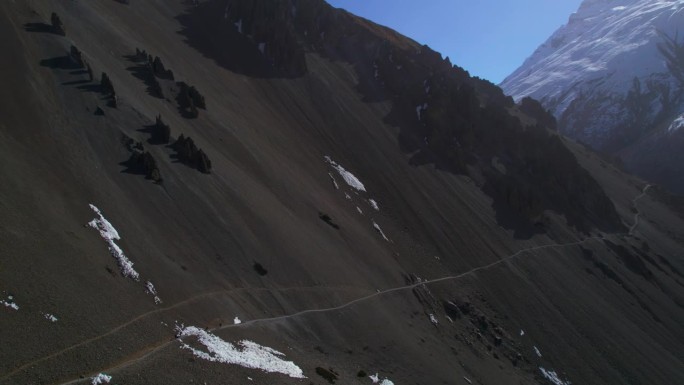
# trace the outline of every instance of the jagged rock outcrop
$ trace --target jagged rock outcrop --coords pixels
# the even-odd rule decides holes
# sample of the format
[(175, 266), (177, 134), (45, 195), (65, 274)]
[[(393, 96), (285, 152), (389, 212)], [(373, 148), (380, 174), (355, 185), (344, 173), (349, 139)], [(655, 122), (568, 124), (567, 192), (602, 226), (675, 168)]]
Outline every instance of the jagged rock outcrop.
[(51, 15), (51, 24), (53, 32), (59, 35), (65, 36), (66, 32), (65, 27), (61, 20), (57, 14), (57, 13), (53, 12)]
[(196, 146), (192, 138), (186, 137), (182, 134), (181, 134), (171, 147), (176, 150), (178, 159), (182, 162), (206, 174), (210, 173), (212, 165), (210, 160), (204, 151)]

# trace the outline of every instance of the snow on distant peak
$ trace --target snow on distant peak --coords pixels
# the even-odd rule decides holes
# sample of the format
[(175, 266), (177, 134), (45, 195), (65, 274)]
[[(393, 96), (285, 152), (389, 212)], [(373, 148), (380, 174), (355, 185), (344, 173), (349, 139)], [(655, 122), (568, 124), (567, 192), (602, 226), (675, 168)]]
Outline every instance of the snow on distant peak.
[(330, 164), (340, 175), (349, 186), (359, 191), (367, 192), (363, 184), (357, 177), (340, 165), (334, 161), (328, 156), (325, 156), (326, 162)]
[(113, 377), (102, 373), (100, 373), (96, 376), (91, 378), (91, 385), (109, 384)]
[(123, 276), (128, 277), (136, 281), (139, 281), (139, 274), (133, 267), (133, 263), (126, 257), (122, 249), (116, 244), (115, 240), (120, 240), (120, 237), (118, 233), (111, 223), (106, 219), (98, 208), (92, 204), (89, 204), (90, 208), (99, 216), (88, 223), (89, 226), (99, 231), (102, 238), (107, 242), (110, 253), (117, 261), (120, 269)]
[[(301, 369), (291, 361), (283, 360), (284, 354), (268, 347), (263, 346), (251, 341), (243, 340), (237, 343), (238, 347), (200, 328), (192, 326), (187, 327), (177, 326), (177, 337), (182, 343), (181, 348), (189, 350), (197, 357), (213, 362), (238, 365), (248, 368), (260, 370), (271, 373), (281, 373), (293, 378), (306, 378)], [(198, 344), (203, 345), (206, 351), (195, 348), (186, 343), (181, 339), (195, 337)]]
[(571, 385), (571, 381), (562, 381), (554, 370), (547, 370), (542, 367), (539, 367), (540, 371), (541, 371), (543, 376), (555, 385)]
[(663, 43), (663, 35), (674, 37), (684, 23), (684, 1), (626, 0), (584, 0), (577, 11), (570, 16), (568, 23), (562, 26), (517, 69), (500, 84), (505, 92), (517, 100), (529, 95), (539, 100), (557, 116), (561, 116), (576, 98), (594, 94), (605, 99), (612, 95), (623, 96), (629, 91), (635, 78), (639, 79), (645, 89), (648, 82), (658, 82), (676, 87), (676, 81), (669, 72), (663, 56), (658, 49), (658, 44)]

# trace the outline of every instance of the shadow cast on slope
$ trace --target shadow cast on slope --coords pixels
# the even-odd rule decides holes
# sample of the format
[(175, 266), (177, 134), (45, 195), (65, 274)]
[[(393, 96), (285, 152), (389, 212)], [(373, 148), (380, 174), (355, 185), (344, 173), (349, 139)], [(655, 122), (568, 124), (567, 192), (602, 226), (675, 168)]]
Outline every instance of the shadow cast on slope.
[(55, 30), (51, 25), (45, 23), (39, 22), (37, 23), (25, 23), (24, 26), (24, 30), (28, 32), (39, 33), (45, 33), (58, 35), (62, 35), (56, 31)]
[(77, 64), (67, 55), (61, 56), (41, 60), (40, 63), (41, 66), (46, 67), (53, 69), (70, 70), (78, 70), (79, 74), (82, 68)]
[(226, 17), (226, 1), (209, 0), (198, 5), (188, 6), (185, 13), (176, 17), (183, 28), (177, 32), (184, 37), (187, 44), (220, 66), (232, 72), (256, 78), (272, 78), (282, 76), (260, 51), (257, 43), (239, 32), (236, 24)]
[(139, 61), (135, 55), (124, 55), (124, 58), (136, 65), (126, 68), (134, 77), (142, 81), (146, 87), (147, 94), (157, 98), (164, 99), (160, 84), (145, 61), (145, 63)]

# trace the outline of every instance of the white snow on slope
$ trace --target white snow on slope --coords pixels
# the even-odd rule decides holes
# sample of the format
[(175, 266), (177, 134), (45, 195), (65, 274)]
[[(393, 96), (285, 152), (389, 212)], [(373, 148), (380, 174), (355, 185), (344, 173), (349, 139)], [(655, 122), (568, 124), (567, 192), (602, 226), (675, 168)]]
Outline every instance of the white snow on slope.
[(562, 381), (558, 376), (556, 372), (552, 370), (547, 370), (542, 367), (538, 367), (542, 373), (542, 375), (555, 385), (571, 385), (571, 381)]
[(58, 321), (58, 318), (52, 314), (46, 313), (44, 314), (44, 318), (54, 323)]
[(243, 322), (239, 319), (240, 318), (236, 316), (236, 318), (235, 316), (233, 322), (235, 325), (240, 324)]
[[(238, 342), (238, 347), (202, 329), (193, 326), (185, 327), (181, 326), (177, 328), (177, 336), (182, 343), (182, 348), (189, 350), (197, 357), (214, 362), (239, 365), (248, 368), (257, 369), (272, 373), (281, 373), (293, 378), (306, 378), (300, 368), (292, 362), (283, 359), (284, 354), (268, 347), (262, 346), (254, 342), (246, 340)], [(195, 337), (198, 343), (205, 347), (206, 351), (194, 348), (182, 341), (182, 338)]]
[(374, 210), (378, 211), (380, 210), (378, 205), (376, 201), (373, 199), (369, 199), (368, 201), (371, 206)]
[(19, 310), (19, 306), (14, 302), (14, 297), (10, 295), (11, 296), (8, 296), (6, 300), (2, 300), (0, 301), (0, 305), (4, 305), (6, 307), (10, 308), (14, 310)]
[(151, 295), (153, 295), (155, 304), (161, 304), (162, 302), (160, 298), (157, 293), (156, 289), (151, 281), (148, 280), (145, 285), (146, 289), (146, 292)]
[(676, 131), (683, 127), (684, 127), (684, 114), (682, 114), (672, 122), (667, 131), (671, 133)]
[(92, 204), (89, 204), (90, 208), (99, 216), (88, 223), (89, 226), (99, 231), (100, 235), (107, 243), (111, 254), (117, 261), (122, 274), (137, 281), (139, 280), (139, 273), (133, 269), (133, 264), (125, 255), (120, 247), (115, 242), (115, 240), (120, 240), (120, 236), (116, 230), (106, 218), (102, 214), (98, 208)]
[(430, 322), (434, 324), (434, 325), (438, 325), (439, 323), (437, 319), (434, 314), (429, 314)]
[(394, 385), (394, 383), (387, 378), (386, 378), (381, 381), (380, 380), (378, 373), (377, 373), (374, 375), (369, 376), (373, 384), (379, 383), (381, 385)]
[(373, 226), (378, 233), (383, 237), (383, 239), (389, 242), (389, 240), (384, 233), (378, 224), (373, 220), (372, 222)]
[(542, 355), (539, 349), (535, 346), (533, 348), (537, 356), (541, 358), (542, 356)]
[(357, 190), (366, 192), (365, 186), (363, 184), (357, 177), (340, 165), (334, 161), (328, 156), (325, 156), (326, 162), (330, 164), (340, 175), (349, 186)]
[(92, 378), (91, 379), (91, 384), (94, 385), (106, 384), (110, 383), (110, 382), (112, 378), (113, 377), (108, 375), (101, 373), (96, 376)]

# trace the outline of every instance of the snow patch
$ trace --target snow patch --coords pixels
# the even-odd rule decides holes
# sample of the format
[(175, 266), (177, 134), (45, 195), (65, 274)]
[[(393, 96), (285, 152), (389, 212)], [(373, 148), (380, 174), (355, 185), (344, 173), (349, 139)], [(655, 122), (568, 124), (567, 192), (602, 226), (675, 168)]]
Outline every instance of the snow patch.
[(371, 206), (374, 210), (378, 211), (380, 210), (378, 205), (376, 201), (373, 199), (369, 199), (368, 201)]
[(100, 373), (96, 376), (91, 378), (91, 384), (93, 385), (106, 384), (110, 383), (112, 376), (107, 375), (102, 373)]
[(335, 162), (329, 156), (325, 156), (326, 161), (335, 169), (349, 186), (359, 191), (366, 191), (365, 187), (361, 181), (357, 177)]
[(359, 213), (359, 214), (363, 215), (363, 213), (362, 209), (357, 206), (356, 208)]
[(555, 385), (571, 385), (571, 381), (562, 381), (554, 370), (547, 370), (542, 367), (538, 367), (542, 373), (542, 375)]
[(345, 193), (345, 198), (348, 200), (352, 200), (352, 197), (347, 193)]
[(48, 313), (44, 313), (44, 318), (48, 320), (53, 323), (58, 321), (58, 319), (57, 317), (53, 315)]
[(535, 346), (533, 346), (533, 348), (537, 356), (541, 358), (542, 356), (542, 355), (539, 349)]
[(524, 330), (521, 329), (520, 332), (520, 336), (524, 336), (525, 334)]
[(384, 233), (378, 224), (373, 220), (372, 222), (373, 226), (378, 233), (387, 241), (389, 242), (389, 240)]
[(394, 383), (387, 378), (386, 378), (381, 381), (380, 380), (378, 373), (377, 373), (374, 375), (369, 376), (373, 384), (379, 383), (381, 385), (394, 385)]
[(118, 261), (119, 267), (123, 276), (128, 277), (136, 281), (140, 280), (138, 272), (133, 269), (133, 264), (125, 255), (120, 247), (115, 242), (115, 240), (120, 240), (120, 236), (116, 230), (106, 218), (102, 214), (98, 208), (92, 204), (89, 204), (90, 208), (100, 217), (94, 219), (88, 223), (89, 226), (99, 231), (102, 238), (107, 242), (109, 249), (111, 255)]
[(9, 295), (6, 300), (2, 300), (0, 301), (0, 305), (4, 305), (6, 307), (10, 308), (14, 310), (19, 310), (19, 306), (14, 302), (14, 297), (11, 295)]
[[(238, 347), (200, 328), (192, 326), (187, 327), (177, 326), (177, 337), (182, 343), (181, 348), (189, 350), (197, 357), (214, 362), (239, 365), (248, 368), (257, 369), (272, 373), (281, 373), (294, 378), (306, 378), (300, 368), (291, 361), (286, 361), (282, 358), (284, 354), (268, 347), (262, 346), (252, 341), (244, 340), (238, 342)], [(204, 346), (207, 351), (194, 348), (181, 340), (187, 337), (196, 337), (198, 343)]]
[(682, 114), (672, 122), (668, 129), (668, 132), (674, 132), (684, 127), (684, 114)]
[(434, 324), (434, 325), (438, 325), (439, 323), (439, 322), (435, 316), (434, 314), (429, 314), (430, 322)]
[(262, 42), (263, 43), (259, 43), (258, 46), (259, 51), (263, 54), (265, 54), (266, 43)]
[(238, 32), (238, 33), (242, 34), (242, 18), (235, 23), (234, 24)]
[(233, 323), (236, 325), (240, 324), (243, 322), (238, 318), (240, 317), (235, 316), (237, 317), (234, 317)]
[(154, 296), (154, 300), (155, 304), (161, 304), (162, 302), (160, 298), (158, 297), (156, 289), (151, 281), (148, 280), (145, 284), (146, 292), (149, 294)]

